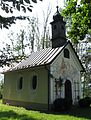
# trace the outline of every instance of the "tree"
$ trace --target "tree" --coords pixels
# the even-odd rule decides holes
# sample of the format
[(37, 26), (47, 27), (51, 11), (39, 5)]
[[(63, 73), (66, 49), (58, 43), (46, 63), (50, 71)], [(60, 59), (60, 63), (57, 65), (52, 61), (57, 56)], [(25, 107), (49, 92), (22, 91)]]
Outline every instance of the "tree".
[(43, 13), (43, 18), (44, 18), (43, 22), (44, 20), (43, 25), (43, 30), (42, 43), (42, 48), (43, 50), (46, 46), (46, 48), (50, 46), (50, 41), (49, 36), (50, 34), (49, 33), (48, 22), (51, 12), (50, 6), (48, 6), (47, 10), (47, 14), (46, 16), (44, 10)]
[(15, 33), (11, 31), (9, 35), (8, 36), (9, 40), (10, 38), (10, 43), (8, 43), (4, 44), (4, 46), (0, 51), (0, 67), (14, 65), (12, 63), (20, 62), (20, 61), (26, 57), (25, 50), (26, 46), (27, 48), (27, 43), (25, 43), (25, 31), (24, 30), (20, 30), (20, 33), (14, 34)]
[(84, 93), (84, 97), (88, 97), (86, 96), (91, 97), (91, 43), (89, 39), (87, 38), (89, 37), (85, 38), (85, 40), (79, 42), (78, 47), (78, 51), (79, 49), (78, 54), (85, 69), (85, 74), (84, 72), (83, 77), (85, 79), (82, 79), (83, 86), (84, 90), (83, 88)]
[[(91, 52), (88, 52), (88, 46), (87, 44), (89, 40), (90, 46), (91, 46), (91, 2), (90, 0), (65, 0), (65, 7), (62, 13), (65, 18), (67, 25), (67, 34), (69, 39), (71, 40), (74, 45), (74, 47), (75, 47), (80, 58), (82, 63), (84, 66), (86, 72), (83, 74), (84, 80), (83, 79), (84, 86), (83, 84), (84, 88), (84, 95), (87, 96), (88, 96), (91, 91), (89, 85), (91, 77), (90, 75), (91, 73)], [(84, 43), (84, 39), (86, 45), (83, 45)], [(84, 47), (82, 50), (82, 44)], [(90, 47), (89, 46), (90, 50), (91, 50), (91, 47)], [(81, 47), (81, 49), (79, 48)], [(85, 53), (84, 51), (85, 49)], [(80, 44), (80, 47), (79, 46)], [(80, 53), (82, 54), (79, 54)]]
[[(49, 27), (48, 23), (49, 25), (49, 20), (51, 12), (51, 8), (49, 5), (46, 12), (43, 11), (43, 18), (42, 16), (43, 19), (41, 24), (41, 20), (40, 22), (38, 17), (30, 19), (28, 19), (29, 23), (28, 30), (30, 33), (29, 32), (30, 39), (29, 40), (34, 43), (35, 41), (36, 45), (37, 50), (38, 50), (50, 47), (51, 46), (50, 33)], [(32, 47), (34, 48), (33, 45)]]
[[(1, 0), (0, 5), (1, 9), (7, 13), (9, 13), (13, 14), (13, 13), (15, 10), (19, 11), (23, 11), (25, 14), (27, 11), (27, 10), (31, 12), (32, 12), (32, 8), (33, 6), (31, 4), (30, 0)], [(13, 16), (9, 17), (5, 17), (2, 15), (0, 15), (0, 28), (3, 28), (4, 27), (8, 29), (13, 23), (15, 23), (16, 20), (19, 19), (23, 20), (27, 18), (26, 16), (16, 16), (18, 17)], [(32, 2), (37, 3), (37, 0), (31, 0)], [(39, 0), (41, 1), (43, 0)]]
[(90, 18), (91, 14), (91, 1), (87, 0), (80, 0), (80, 2), (79, 4), (79, 0), (65, 0), (66, 4), (65, 5), (65, 9), (63, 11), (63, 17), (64, 15), (66, 22), (67, 20), (67, 26), (68, 30), (67, 35), (68, 33), (68, 38), (71, 39), (74, 44), (76, 44), (80, 41), (78, 40), (83, 40), (85, 38), (86, 34), (87, 34), (91, 33), (91, 16)]
[[(2, 66), (9, 65), (7, 66), (13, 65), (13, 63), (19, 62), (26, 57), (32, 52), (36, 49), (38, 50), (50, 47), (51, 46), (51, 42), (50, 38), (48, 22), (51, 11), (51, 10), (48, 6), (47, 13), (45, 16), (44, 11), (43, 12), (43, 25), (40, 22), (38, 16), (37, 18), (33, 17), (32, 18), (28, 18), (26, 22), (28, 22), (28, 25), (21, 28), (19, 33), (14, 34), (14, 33), (12, 30), (10, 33), (8, 36), (8, 37), (10, 41), (10, 43), (6, 43), (3, 48), (4, 49), (0, 50), (0, 59), (1, 57), (0, 66), (4, 67)], [(41, 24), (41, 28), (40, 25), (40, 23)]]

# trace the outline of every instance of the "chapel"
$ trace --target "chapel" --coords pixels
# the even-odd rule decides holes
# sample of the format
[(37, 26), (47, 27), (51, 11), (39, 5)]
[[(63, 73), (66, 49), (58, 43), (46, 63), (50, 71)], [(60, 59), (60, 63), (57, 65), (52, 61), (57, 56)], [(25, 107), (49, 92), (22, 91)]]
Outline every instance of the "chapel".
[(55, 100), (59, 98), (65, 98), (68, 100), (72, 100), (73, 105), (77, 104), (79, 99), (82, 98), (83, 93), (81, 83), (81, 75), (83, 71), (84, 73), (84, 68), (78, 56), (73, 47), (71, 42), (66, 39), (66, 32), (65, 25), (66, 23), (60, 13), (57, 6), (57, 10), (56, 12), (53, 16), (53, 21), (50, 23), (52, 28), (52, 40), (51, 38), (52, 44), (52, 48), (48, 48), (40, 50), (41, 51), (32, 52), (29, 57), (23, 60), (18, 64), (5, 72), (4, 73), (4, 84), (3, 99), (3, 103), (5, 104), (9, 103), (8, 104), (16, 106), (20, 106), (31, 109), (40, 110), (50, 110), (52, 107)]

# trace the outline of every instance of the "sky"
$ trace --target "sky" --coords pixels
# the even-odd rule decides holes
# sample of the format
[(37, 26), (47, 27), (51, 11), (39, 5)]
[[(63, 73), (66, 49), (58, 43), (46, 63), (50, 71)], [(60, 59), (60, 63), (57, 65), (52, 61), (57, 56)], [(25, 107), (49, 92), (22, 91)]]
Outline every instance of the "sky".
[[(52, 20), (53, 15), (56, 11), (56, 7), (57, 5), (62, 8), (64, 4), (63, 5), (64, 1), (63, 3), (64, 0), (43, 0), (42, 2), (38, 0), (36, 1), (38, 1), (37, 4), (32, 2), (31, 3), (33, 6), (32, 12), (29, 12), (25, 14), (32, 17), (33, 15), (34, 17), (39, 16), (37, 17), (41, 19), (39, 20), (42, 20), (41, 16), (43, 16), (43, 11), (45, 11), (45, 15), (46, 14), (48, 6), (50, 6), (50, 7), (52, 10), (50, 18), (50, 23)], [(1, 30), (0, 28), (0, 44), (1, 46), (2, 42), (8, 42), (7, 39), (7, 35), (11, 30), (16, 31), (18, 31), (21, 26), (26, 25), (26, 21), (21, 22), (23, 21), (19, 22), (17, 22), (17, 24), (11, 26), (9, 30), (3, 29)], [(9, 14), (7, 14), (3, 11), (0, 10), (0, 14), (6, 16), (8, 15), (9, 17)], [(23, 11), (22, 13), (18, 12), (13, 12), (15, 13), (11, 15), (16, 15), (19, 14), (17, 15), (21, 14), (19, 15), (23, 14), (24, 15)]]

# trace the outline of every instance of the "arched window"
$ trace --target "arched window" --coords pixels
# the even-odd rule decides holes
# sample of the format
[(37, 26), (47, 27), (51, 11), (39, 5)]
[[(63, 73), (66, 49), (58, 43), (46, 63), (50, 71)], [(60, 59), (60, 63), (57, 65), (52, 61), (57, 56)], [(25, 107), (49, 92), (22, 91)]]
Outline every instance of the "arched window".
[(35, 90), (37, 86), (37, 76), (35, 74), (32, 79), (32, 88)]
[(54, 25), (54, 30), (58, 29), (57, 28), (57, 25)]
[(20, 77), (19, 82), (19, 89), (21, 90), (23, 86), (23, 77)]
[(64, 25), (63, 25), (61, 27), (64, 31)]
[(68, 49), (66, 47), (64, 50), (64, 57), (66, 58), (70, 58), (70, 54)]

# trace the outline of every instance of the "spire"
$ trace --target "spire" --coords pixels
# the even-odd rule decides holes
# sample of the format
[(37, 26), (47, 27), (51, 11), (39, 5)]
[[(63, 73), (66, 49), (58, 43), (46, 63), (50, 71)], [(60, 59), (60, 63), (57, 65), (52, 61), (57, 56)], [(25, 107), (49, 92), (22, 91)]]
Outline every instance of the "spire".
[(55, 8), (57, 8), (57, 12), (60, 12), (58, 10), (58, 6)]
[(57, 10), (55, 14), (53, 16), (53, 20), (57, 20), (55, 21), (59, 20), (63, 20), (63, 18), (60, 13), (59, 11), (59, 7), (57, 5), (56, 9), (57, 7)]
[(51, 22), (52, 30), (52, 40), (51, 38), (52, 42), (52, 48), (60, 47), (64, 45), (66, 43), (66, 39), (65, 28), (65, 21), (64, 21), (62, 16), (61, 15), (59, 11), (59, 7), (57, 5), (56, 9), (57, 8), (56, 12), (53, 16), (53, 22)]
[(56, 8), (57, 8), (57, 13), (59, 13), (58, 9), (58, 5)]

